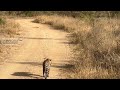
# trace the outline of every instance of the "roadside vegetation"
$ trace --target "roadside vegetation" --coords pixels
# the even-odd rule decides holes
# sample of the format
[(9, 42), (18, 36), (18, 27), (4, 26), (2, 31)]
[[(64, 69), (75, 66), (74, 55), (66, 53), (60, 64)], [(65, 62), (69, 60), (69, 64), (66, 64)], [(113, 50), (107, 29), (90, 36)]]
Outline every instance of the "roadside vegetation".
[(67, 78), (72, 78), (99, 79), (109, 79), (120, 78), (120, 34), (120, 25), (119, 12), (115, 13), (114, 11), (113, 13), (111, 12), (101, 13), (101, 16), (97, 16), (98, 13), (92, 12), (94, 13), (87, 13), (80, 17), (79, 15), (79, 18), (76, 14), (76, 17), (64, 15), (55, 15), (57, 14), (51, 15), (43, 15), (37, 16), (34, 22), (39, 23), (48, 24), (57, 29), (68, 31), (71, 35), (69, 38), (73, 49), (74, 56), (73, 61), (69, 62), (75, 66), (70, 68), (65, 71), (66, 74), (65, 74)]
[(14, 21), (9, 19), (9, 18), (1, 16), (0, 17), (0, 60), (1, 62), (4, 61), (4, 60), (8, 55), (10, 52), (11, 47), (12, 46), (3, 44), (3, 39), (4, 37), (4, 41), (6, 37), (7, 39), (10, 38), (12, 38), (17, 35), (20, 35), (19, 31), (20, 32), (19, 24), (15, 23)]

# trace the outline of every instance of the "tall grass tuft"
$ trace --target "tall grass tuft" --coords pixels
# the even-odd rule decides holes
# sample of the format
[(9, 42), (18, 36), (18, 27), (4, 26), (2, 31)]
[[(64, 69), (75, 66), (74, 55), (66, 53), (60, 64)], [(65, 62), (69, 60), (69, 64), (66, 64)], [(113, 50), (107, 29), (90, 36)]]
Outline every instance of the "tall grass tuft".
[(19, 24), (16, 23), (12, 20), (7, 19), (3, 18), (0, 18), (0, 34), (2, 35), (9, 36), (13, 37), (14, 35), (18, 35), (20, 30), (19, 29)]

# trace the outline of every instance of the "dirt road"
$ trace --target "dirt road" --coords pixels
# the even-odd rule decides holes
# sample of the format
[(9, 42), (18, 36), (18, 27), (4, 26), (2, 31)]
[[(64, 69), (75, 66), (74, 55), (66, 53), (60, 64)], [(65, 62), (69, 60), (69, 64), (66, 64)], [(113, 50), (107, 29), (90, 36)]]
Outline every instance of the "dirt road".
[(56, 30), (51, 27), (47, 25), (42, 24), (32, 23), (33, 19), (16, 19), (15, 21), (20, 24), (21, 27), (24, 31), (25, 33), (26, 34), (21, 37), (22, 41), (19, 43), (21, 43), (21, 47), (19, 47), (15, 53), (3, 64), (0, 65), (0, 79), (43, 79), (42, 70), (42, 66), (43, 58), (51, 58), (52, 60), (52, 64), (50, 73), (50, 77), (47, 79), (62, 79), (66, 78), (62, 76), (62, 74), (61, 70), (67, 67), (64, 65), (67, 64), (71, 57), (71, 54), (67, 38), (66, 36), (70, 35), (69, 34), (61, 30)]

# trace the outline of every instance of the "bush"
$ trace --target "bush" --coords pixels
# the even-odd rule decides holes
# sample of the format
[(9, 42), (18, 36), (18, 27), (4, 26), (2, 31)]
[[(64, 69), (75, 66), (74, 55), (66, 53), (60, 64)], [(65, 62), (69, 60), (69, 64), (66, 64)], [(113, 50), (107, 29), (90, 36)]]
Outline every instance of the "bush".
[(0, 18), (0, 25), (4, 25), (6, 22), (6, 20), (2, 18)]
[(19, 35), (19, 30), (20, 32), (19, 28), (19, 24), (15, 23), (13, 20), (3, 19), (5, 18), (0, 18), (0, 24), (1, 22), (0, 27), (0, 33), (1, 35), (10, 36)]

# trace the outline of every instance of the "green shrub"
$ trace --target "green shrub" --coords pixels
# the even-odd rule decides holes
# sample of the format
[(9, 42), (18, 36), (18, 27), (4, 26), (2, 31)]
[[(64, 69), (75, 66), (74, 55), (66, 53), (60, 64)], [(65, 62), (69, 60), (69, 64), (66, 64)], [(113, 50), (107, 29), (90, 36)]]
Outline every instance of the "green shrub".
[(6, 22), (6, 20), (2, 18), (0, 18), (0, 25), (4, 25)]

